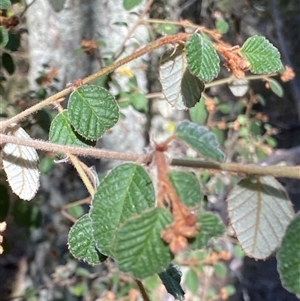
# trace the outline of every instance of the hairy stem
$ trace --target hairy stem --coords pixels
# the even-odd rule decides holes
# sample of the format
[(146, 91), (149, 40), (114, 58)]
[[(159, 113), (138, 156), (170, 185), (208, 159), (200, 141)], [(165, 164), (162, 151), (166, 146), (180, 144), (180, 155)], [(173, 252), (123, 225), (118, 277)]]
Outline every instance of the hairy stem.
[[(104, 158), (113, 160), (130, 161), (141, 163), (149, 163), (152, 158), (152, 154), (144, 155), (146, 154), (135, 154), (119, 152), (101, 149), (97, 149), (88, 147), (80, 147), (63, 145), (32, 139), (25, 139), (9, 135), (0, 134), (0, 145), (6, 143), (14, 143), (12, 144), (27, 146), (46, 151), (71, 154), (88, 157), (100, 158)], [(228, 163), (219, 163), (208, 161), (199, 160), (179, 159), (175, 158), (171, 160), (170, 164), (174, 166), (178, 166), (216, 170), (253, 175), (271, 175), (277, 177), (283, 177), (300, 179), (300, 166), (264, 166), (252, 164)]]
[[(121, 66), (144, 55), (149, 52), (150, 52), (167, 44), (172, 44), (181, 42), (187, 40), (190, 35), (186, 33), (179, 33), (177, 34), (163, 37), (149, 44), (143, 48), (124, 58), (83, 79), (80, 84), (87, 84), (100, 77), (112, 72)], [(31, 107), (11, 118), (0, 123), (0, 132), (3, 134), (7, 127), (11, 126), (14, 123), (16, 123), (28, 116), (41, 109), (53, 103), (58, 99), (64, 97), (70, 93), (76, 88), (73, 86), (67, 88)]]
[(73, 155), (69, 155), (70, 160), (75, 168), (84, 184), (88, 191), (91, 196), (93, 197), (95, 193), (95, 189), (89, 178), (83, 168), (81, 162), (77, 157)]
[(283, 177), (300, 179), (300, 166), (264, 166), (252, 164), (228, 163), (217, 163), (209, 161), (192, 160), (184, 159), (172, 159), (170, 163), (171, 165), (178, 166), (187, 167), (208, 169), (224, 171), (238, 173), (242, 173), (252, 175), (260, 175), (258, 176), (270, 175), (276, 177)]

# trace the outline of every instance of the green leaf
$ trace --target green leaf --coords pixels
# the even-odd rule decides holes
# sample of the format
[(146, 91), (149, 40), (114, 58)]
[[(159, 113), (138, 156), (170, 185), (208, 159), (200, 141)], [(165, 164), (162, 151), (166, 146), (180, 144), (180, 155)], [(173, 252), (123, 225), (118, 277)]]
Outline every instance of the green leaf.
[(144, 94), (142, 93), (135, 93), (130, 96), (130, 103), (137, 111), (142, 112), (147, 112), (148, 110), (148, 100)]
[(190, 207), (193, 206), (199, 206), (203, 198), (203, 195), (200, 189), (199, 181), (198, 180), (196, 176), (193, 172), (175, 171), (173, 171), (169, 173), (169, 178), (175, 188), (177, 193), (180, 198), (180, 199), (185, 205)]
[(115, 257), (118, 262), (118, 266), (121, 271), (131, 273), (136, 278), (141, 279), (160, 272), (165, 269), (172, 259), (172, 255), (167, 244), (161, 239), (161, 233), (172, 221), (172, 217), (168, 210), (160, 207), (156, 207), (144, 212), (140, 215), (126, 221), (118, 230), (116, 235), (115, 250)]
[(74, 285), (70, 285), (68, 286), (68, 290), (69, 290), (71, 294), (77, 297), (80, 297), (86, 295), (88, 293), (89, 289), (86, 282), (79, 282)]
[(187, 287), (192, 293), (193, 295), (197, 295), (198, 290), (199, 286), (199, 277), (196, 272), (193, 268), (190, 268), (187, 272), (185, 278), (185, 283)]
[(186, 56), (182, 53), (183, 49), (179, 47), (175, 53), (171, 53), (168, 50), (163, 56), (159, 71), (160, 71), (160, 80), (162, 87), (163, 93), (167, 100), (175, 109), (180, 110), (184, 110), (192, 107), (200, 100), (202, 91), (204, 90), (204, 83), (200, 81), (197, 77), (190, 73), (189, 69), (187, 67)]
[(228, 198), (228, 210), (229, 216), (232, 226), (243, 249), (247, 255), (256, 259), (264, 259), (272, 254), (278, 248), (281, 243), (282, 238), (288, 225), (294, 216), (293, 208), (285, 190), (275, 178), (270, 176), (262, 177), (249, 177), (239, 182), (232, 190)]
[(281, 97), (285, 94), (284, 93), (283, 89), (279, 82), (274, 79), (269, 78), (268, 81), (269, 84), (271, 89), (277, 96)]
[(69, 250), (75, 258), (82, 260), (86, 262), (91, 265), (95, 265), (99, 264), (104, 261), (107, 257), (99, 252), (96, 248), (95, 244), (93, 239), (92, 232), (91, 220), (88, 214), (85, 214), (73, 225), (69, 232), (68, 239)]
[(225, 157), (224, 153), (220, 150), (220, 146), (214, 133), (210, 132), (206, 127), (198, 125), (192, 122), (186, 121), (182, 121), (178, 126), (176, 130), (176, 134), (179, 138), (187, 143), (187, 144), (200, 153), (205, 157), (218, 161), (223, 161)]
[(77, 219), (79, 218), (84, 214), (84, 210), (82, 206), (80, 205), (75, 205), (77, 206), (73, 206), (69, 208), (68, 209), (68, 213), (72, 216)]
[(9, 54), (5, 52), (5, 53), (2, 54), (2, 65), (7, 72), (11, 75), (14, 73), (15, 69), (14, 61), (13, 60), (10, 54)]
[(220, 60), (211, 42), (207, 40), (203, 39), (201, 35), (195, 32), (189, 39), (186, 44), (186, 52), (188, 64), (191, 71), (194, 74), (200, 79), (205, 82), (208, 82), (214, 79), (218, 75), (220, 68), (219, 63), (220, 65)]
[(226, 115), (228, 115), (230, 112), (231, 114), (232, 108), (230, 105), (226, 104), (222, 104), (218, 106), (218, 108), (220, 111), (221, 112)]
[(217, 237), (222, 236), (225, 232), (225, 227), (222, 221), (215, 214), (211, 213), (201, 213), (198, 217), (198, 221), (200, 224), (199, 232), (195, 238), (191, 240), (190, 247), (193, 249), (201, 249), (207, 246), (210, 241), (213, 237)]
[(143, 0), (123, 0), (123, 6), (126, 10), (130, 10), (139, 5), (142, 1)]
[(243, 46), (241, 50), (241, 54), (250, 62), (251, 66), (251, 72), (258, 74), (269, 73), (276, 72), (282, 68), (282, 64), (280, 58), (280, 54), (276, 47), (273, 46), (265, 37), (261, 36), (254, 36), (248, 39), (247, 39)]
[(10, 200), (8, 191), (8, 187), (3, 185), (0, 185), (0, 223), (4, 221), (5, 221), (6, 218), (9, 211)]
[(176, 33), (177, 30), (176, 29), (175, 25), (171, 23), (165, 22), (167, 23), (160, 24), (160, 26), (159, 26), (157, 31), (159, 32), (157, 33), (171, 35)]
[(40, 210), (38, 206), (32, 204), (18, 199), (14, 202), (13, 209), (13, 213), (14, 219), (17, 224), (21, 226), (28, 227), (32, 227), (36, 228), (40, 227), (42, 220), (42, 215)]
[(295, 218), (290, 224), (287, 229), (280, 248), (277, 254), (278, 269), (283, 286), (288, 290), (300, 296), (300, 241), (299, 237), (300, 229), (300, 213)]
[(232, 296), (233, 295), (236, 293), (236, 290), (234, 286), (232, 285), (227, 285), (226, 287), (225, 285), (225, 289), (228, 295), (228, 296)]
[(68, 119), (68, 112), (69, 111), (65, 110), (64, 111), (58, 114), (53, 120), (50, 127), (49, 136), (49, 140), (54, 143), (65, 145), (83, 146), (81, 147), (87, 146), (87, 144), (86, 144), (81, 141), (73, 130), (71, 125)]
[(6, 46), (7, 42), (8, 44), (9, 37), (7, 29), (2, 26), (0, 26), (0, 47), (2, 47)]
[(228, 32), (229, 28), (229, 24), (222, 18), (218, 19), (217, 18), (216, 25), (216, 29), (220, 32), (218, 33), (224, 34)]
[(201, 98), (199, 102), (192, 108), (189, 110), (189, 114), (192, 121), (198, 124), (205, 124), (208, 114), (205, 103), (205, 99), (202, 95)]
[(225, 264), (221, 262), (220, 262), (214, 265), (214, 271), (216, 276), (221, 277), (225, 277), (227, 274), (227, 268)]
[(119, 109), (116, 101), (113, 95), (105, 89), (101, 87), (93, 85), (87, 85), (80, 87), (71, 94), (68, 105), (68, 118), (78, 133), (87, 139), (96, 140), (102, 136), (105, 131), (113, 127), (119, 119)]
[(21, 33), (17, 32), (19, 33), (9, 33), (9, 36), (7, 44), (6, 43), (5, 48), (10, 50), (11, 51), (17, 51), (19, 49), (21, 40)]
[(46, 156), (42, 158), (39, 163), (39, 170), (41, 174), (46, 174), (48, 173), (54, 168), (55, 164), (53, 158), (49, 156)]
[(125, 222), (129, 217), (140, 214), (140, 213), (149, 208), (154, 207), (155, 203), (155, 195), (153, 185), (148, 175), (141, 166), (131, 163), (127, 163), (117, 167), (108, 174), (101, 182), (95, 195), (91, 205), (90, 216), (92, 220), (93, 233), (95, 242), (98, 249), (104, 254), (113, 256), (112, 248), (115, 238), (115, 233), (120, 224)]
[(180, 284), (182, 275), (182, 273), (177, 265), (171, 264), (170, 264), (168, 268), (164, 271), (160, 273), (159, 272), (159, 276), (168, 293), (172, 295), (173, 295), (176, 300), (184, 300), (184, 294), (185, 294)]
[(11, 1), (7, 0), (1, 0), (0, 3), (0, 9), (8, 9), (11, 5)]

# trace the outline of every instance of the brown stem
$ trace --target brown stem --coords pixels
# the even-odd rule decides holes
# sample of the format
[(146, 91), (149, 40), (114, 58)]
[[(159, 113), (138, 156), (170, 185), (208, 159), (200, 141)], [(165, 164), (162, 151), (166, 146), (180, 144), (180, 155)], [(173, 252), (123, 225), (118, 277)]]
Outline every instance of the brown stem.
[[(136, 161), (140, 163), (149, 163), (151, 160), (152, 154), (145, 155), (143, 154), (136, 154), (124, 153), (101, 149), (89, 148), (61, 145), (53, 143), (31, 139), (25, 139), (13, 136), (0, 134), (0, 145), (6, 143), (14, 143), (12, 144), (27, 146), (46, 151), (72, 154), (82, 156), (98, 158), (104, 158), (113, 160), (130, 161)], [(253, 175), (257, 175), (261, 176), (266, 175), (271, 175), (277, 177), (283, 177), (300, 179), (300, 166), (264, 166), (252, 164), (228, 163), (220, 163), (200, 160), (178, 159), (175, 158), (171, 160), (170, 164), (174, 166), (178, 166), (216, 170)]]
[[(100, 77), (110, 73), (117, 69), (117, 68), (150, 52), (167, 44), (172, 44), (181, 42), (187, 40), (190, 35), (186, 33), (179, 33), (177, 34), (163, 37), (149, 44), (143, 48), (124, 58), (116, 62), (85, 78), (81, 82), (82, 85), (87, 84)], [(0, 123), (0, 133), (4, 133), (7, 127), (11, 126), (14, 122), (15, 124), (29, 115), (56, 101), (56, 100), (65, 96), (72, 92), (76, 88), (72, 86), (65, 89), (41, 102), (29, 108), (15, 116)]]
[(172, 159), (170, 164), (176, 166), (177, 166), (208, 169), (224, 171), (232, 172), (237, 173), (242, 173), (252, 175), (264, 176), (265, 175), (271, 175), (275, 177), (283, 177), (300, 179), (300, 166), (264, 166), (252, 164), (228, 163), (217, 163), (209, 161), (194, 160), (182, 159)]
[(135, 281), (141, 294), (144, 301), (151, 301), (150, 298), (147, 293), (143, 284), (140, 280), (136, 279), (135, 280)]
[(18, 145), (28, 146), (39, 150), (48, 151), (56, 153), (64, 153), (76, 155), (81, 156), (99, 158), (103, 158), (115, 160), (130, 161), (149, 162), (151, 155), (143, 155), (127, 153), (123, 153), (114, 151), (93, 148), (87, 147), (80, 147), (64, 145), (57, 144), (38, 140), (30, 139), (26, 139), (13, 136), (0, 134), (0, 145), (4, 143), (12, 143)]

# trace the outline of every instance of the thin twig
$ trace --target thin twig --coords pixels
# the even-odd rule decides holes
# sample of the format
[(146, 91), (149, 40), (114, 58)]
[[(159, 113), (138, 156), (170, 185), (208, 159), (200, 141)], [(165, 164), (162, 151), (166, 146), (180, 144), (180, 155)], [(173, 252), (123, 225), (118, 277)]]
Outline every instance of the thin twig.
[[(108, 74), (112, 72), (121, 66), (126, 64), (148, 53), (167, 44), (172, 44), (181, 42), (187, 40), (190, 35), (186, 33), (179, 33), (177, 34), (163, 37), (149, 44), (143, 48), (124, 58), (112, 64), (89, 76), (80, 81), (82, 85), (84, 85), (89, 83), (104, 75)], [(6, 129), (14, 123), (16, 123), (28, 116), (50, 104), (55, 103), (56, 100), (64, 97), (76, 89), (74, 86), (65, 89), (52, 96), (41, 102), (29, 108), (15, 116), (0, 123), (0, 132), (4, 133)]]
[(123, 41), (119, 48), (115, 53), (112, 59), (114, 60), (118, 58), (123, 51), (125, 47), (125, 45), (127, 41), (131, 36), (139, 25), (141, 24), (144, 17), (147, 13), (152, 5), (154, 1), (155, 0), (149, 0), (147, 3), (138, 20), (129, 31)]
[(143, 284), (140, 280), (136, 279), (135, 280), (135, 281), (138, 287), (144, 301), (151, 301), (147, 293)]
[[(146, 154), (133, 154), (93, 148), (87, 147), (80, 147), (61, 145), (53, 143), (31, 139), (25, 139), (9, 135), (0, 134), (0, 145), (6, 143), (14, 143), (12, 144), (27, 146), (46, 151), (72, 154), (82, 156), (98, 158), (104, 158), (114, 160), (131, 161), (140, 163), (149, 163), (151, 160), (152, 154), (144, 155)], [(283, 177), (300, 179), (300, 166), (263, 166), (252, 164), (228, 163), (220, 163), (208, 161), (181, 159), (173, 158), (169, 164), (177, 166), (208, 169), (224, 171), (242, 174), (257, 175), (263, 176), (264, 175), (271, 175), (277, 177)]]
[(252, 164), (228, 163), (217, 163), (209, 161), (194, 160), (184, 159), (177, 159), (175, 158), (171, 160), (170, 164), (176, 166), (177, 166), (208, 169), (224, 171), (236, 173), (240, 174), (257, 175), (262, 176), (267, 175), (271, 175), (275, 177), (283, 177), (300, 179), (300, 166), (264, 166)]
[(13, 143), (13, 144), (26, 146), (45, 151), (48, 151), (56, 153), (65, 153), (70, 154), (87, 157), (102, 158), (114, 160), (129, 161), (134, 161), (145, 162), (149, 161), (149, 155), (142, 155), (136, 154), (124, 153), (113, 151), (88, 147), (78, 147), (74, 146), (62, 145), (44, 141), (31, 139), (25, 139), (9, 135), (0, 134), (0, 145), (6, 143)]

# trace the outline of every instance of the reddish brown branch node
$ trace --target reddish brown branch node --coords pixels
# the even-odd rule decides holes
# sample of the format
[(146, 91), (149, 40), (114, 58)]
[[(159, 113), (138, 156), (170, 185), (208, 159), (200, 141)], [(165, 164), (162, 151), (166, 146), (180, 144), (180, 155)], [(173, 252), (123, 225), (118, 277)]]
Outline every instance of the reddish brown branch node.
[(156, 145), (155, 156), (155, 160), (157, 168), (158, 178), (158, 187), (159, 191), (158, 196), (158, 206), (163, 206), (167, 203), (175, 221), (166, 229), (161, 233), (162, 237), (169, 245), (171, 251), (175, 254), (188, 248), (188, 239), (197, 236), (199, 226), (196, 215), (191, 212), (190, 209), (183, 204), (180, 199), (168, 176), (168, 164), (164, 152), (167, 150), (168, 142)]

